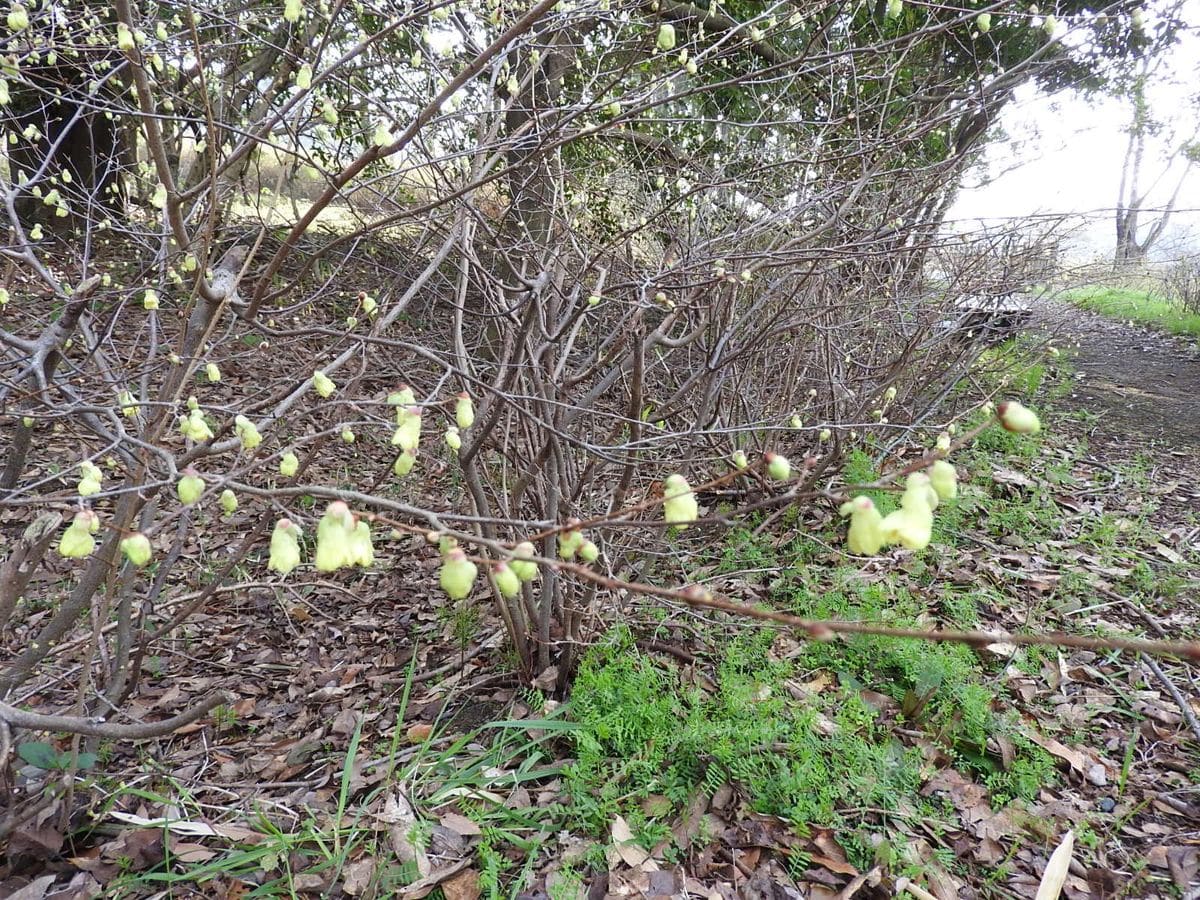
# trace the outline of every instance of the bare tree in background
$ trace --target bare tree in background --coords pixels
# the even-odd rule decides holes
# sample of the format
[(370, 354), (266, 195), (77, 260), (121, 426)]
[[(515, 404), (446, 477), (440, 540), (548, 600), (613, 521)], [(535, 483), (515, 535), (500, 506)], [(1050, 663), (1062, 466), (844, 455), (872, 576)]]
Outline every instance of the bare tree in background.
[[(1131, 113), (1122, 165), (1115, 217), (1114, 267), (1120, 269), (1143, 262), (1150, 250), (1161, 237), (1174, 213), (1179, 196), (1196, 163), (1200, 161), (1200, 119), (1196, 116), (1200, 95), (1193, 94), (1184, 105), (1154, 111), (1149, 94), (1156, 82), (1164, 77), (1170, 58), (1168, 54), (1143, 55), (1130, 79), (1129, 94)], [(1164, 143), (1167, 149), (1155, 172), (1146, 172), (1153, 150), (1147, 146), (1152, 140)], [(1151, 196), (1173, 177), (1174, 183), (1165, 203), (1148, 206)]]

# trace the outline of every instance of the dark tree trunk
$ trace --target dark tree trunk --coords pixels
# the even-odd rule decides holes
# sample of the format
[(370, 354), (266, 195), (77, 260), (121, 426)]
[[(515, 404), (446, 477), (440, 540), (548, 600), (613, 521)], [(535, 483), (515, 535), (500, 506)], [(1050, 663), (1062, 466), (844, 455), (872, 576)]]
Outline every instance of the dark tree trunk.
[(1116, 220), (1116, 242), (1114, 258), (1114, 264), (1118, 269), (1127, 266), (1139, 263), (1144, 260), (1148, 247), (1148, 243), (1139, 243), (1137, 239), (1139, 209), (1132, 209), (1118, 212)]
[[(123, 80), (111, 68), (99, 66), (101, 60), (115, 67), (123, 60), (108, 50), (67, 60), (60, 56), (54, 65), (21, 66), (21, 79), (11, 82), (11, 101), (3, 121), (5, 150), (14, 182), (25, 181), (29, 187), (18, 195), (16, 209), (26, 227), (39, 220), (49, 226), (70, 224), (85, 218), (94, 220), (101, 209), (110, 216), (121, 217), (124, 212), (124, 173), (131, 160), (115, 102), (124, 92)], [(66, 201), (70, 216), (60, 217), (30, 190), (36, 185), (44, 195), (55, 186)], [(25, 134), (31, 127), (37, 131), (32, 141)], [(62, 178), (64, 171), (70, 175), (69, 184)]]

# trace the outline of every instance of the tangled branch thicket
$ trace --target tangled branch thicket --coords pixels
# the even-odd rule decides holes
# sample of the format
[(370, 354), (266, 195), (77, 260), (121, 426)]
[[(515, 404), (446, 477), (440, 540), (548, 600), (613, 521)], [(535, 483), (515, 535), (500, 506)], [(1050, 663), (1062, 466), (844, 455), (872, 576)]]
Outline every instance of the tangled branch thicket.
[[(124, 0), (22, 9), (3, 35), (4, 204), (9, 224), (0, 394), (9, 442), (0, 488), (5, 513), (50, 514), (13, 546), (0, 621), (14, 657), (0, 669), (0, 697), (15, 705), (60, 675), (74, 696), (46, 692), (77, 715), (117, 718), (153, 648), (228, 583), (264, 567), (269, 525), (283, 515), (312, 532), (311, 497), (337, 497), (419, 532), (435, 527), (486, 554), (536, 535), (548, 560), (571, 519), (604, 521), (591, 531), (607, 583), (676, 582), (680, 574), (647, 501), (670, 472), (707, 483), (728, 473), (731, 453), (773, 451), (804, 461), (788, 491), (771, 490), (751, 469), (721, 482), (719, 527), (744, 513), (826, 493), (843, 448), (869, 431), (908, 440), (975, 357), (974, 345), (935, 327), (956, 297), (995, 290), (995, 234), (926, 275), (957, 180), (1015, 87), (1032, 78), (1061, 83), (1094, 75), (1096, 46), (1129, 50), (1127, 15), (1063, 3), (1059, 15), (1096, 40), (1070, 53), (1053, 35), (1055, 24), (1009, 3), (983, 9), (902, 4), (613, 2), (305, 4), (300, 2), (192, 5)], [(602, 583), (548, 567), (514, 599), (493, 598), (523, 669), (569, 668), (609, 593)], [(426, 427), (413, 472), (393, 476), (391, 392), (409, 384)], [(77, 562), (53, 554), (60, 522), (83, 506), (99, 514), (96, 550)], [(477, 411), (455, 454), (439, 440), (463, 391)], [(119, 541), (137, 531), (151, 539), (153, 566), (140, 570), (122, 555)], [(180, 504), (173, 486), (193, 469), (205, 482), (199, 504)], [(100, 467), (99, 491), (76, 491), (85, 461)], [(222, 518), (216, 499), (229, 490), (241, 504)], [(248, 449), (239, 415), (265, 439)], [(300, 457), (296, 474), (279, 474), (284, 453)], [(171, 602), (182, 584), (197, 589), (186, 602)], [(405, 538), (389, 554), (413, 552)]]

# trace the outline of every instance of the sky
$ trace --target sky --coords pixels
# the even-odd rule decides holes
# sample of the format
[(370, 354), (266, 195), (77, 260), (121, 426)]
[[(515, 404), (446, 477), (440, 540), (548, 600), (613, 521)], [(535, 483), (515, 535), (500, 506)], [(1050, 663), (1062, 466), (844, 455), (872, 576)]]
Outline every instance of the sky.
[[(961, 227), (969, 227), (971, 219), (998, 220), (1042, 214), (1079, 213), (1079, 223), (1072, 231), (1069, 255), (1080, 262), (1111, 257), (1114, 241), (1113, 209), (1117, 201), (1121, 168), (1126, 145), (1125, 129), (1131, 116), (1129, 103), (1118, 98), (1088, 99), (1066, 91), (1051, 97), (1026, 84), (1002, 114), (1001, 125), (1007, 138), (988, 147), (982, 164), (969, 174), (949, 217)], [(1193, 33), (1171, 53), (1170, 68), (1176, 73), (1190, 73), (1193, 85), (1176, 78), (1176, 83), (1155, 86), (1150, 105), (1180, 128), (1194, 129), (1195, 114), (1185, 109), (1189, 91), (1195, 92), (1195, 72), (1200, 70), (1200, 39)], [(1193, 166), (1177, 201), (1177, 209), (1153, 256), (1166, 260), (1187, 253), (1200, 253), (1200, 167)], [(1144, 178), (1162, 177), (1150, 194), (1150, 205), (1166, 203), (1184, 166), (1165, 164), (1165, 143), (1156, 141), (1144, 167)]]

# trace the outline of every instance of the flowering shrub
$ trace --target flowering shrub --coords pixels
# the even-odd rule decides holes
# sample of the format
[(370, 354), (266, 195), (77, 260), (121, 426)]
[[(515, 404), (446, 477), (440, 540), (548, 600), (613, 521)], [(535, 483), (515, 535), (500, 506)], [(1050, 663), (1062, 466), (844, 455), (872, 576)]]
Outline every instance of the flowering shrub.
[[(0, 49), (0, 116), (7, 148), (8, 282), (0, 290), (0, 338), (11, 362), (0, 376), (0, 406), (11, 441), (0, 477), (0, 503), (34, 516), (51, 511), (61, 522), (39, 559), (55, 576), (30, 583), (29, 596), (49, 607), (0, 669), (0, 696), (42, 675), (88, 618), (100, 591), (116, 619), (120, 645), (87, 661), (81, 707), (107, 715), (135, 689), (141, 668), (129, 649), (179, 624), (139, 598), (185, 585), (203, 601), (246, 570), (258, 577), (348, 579), (394, 559), (381, 534), (432, 538), (440, 563), (436, 583), (453, 600), (493, 604), (523, 674), (559, 667), (563, 677), (615, 590), (659, 591), (690, 603), (720, 603), (699, 589), (632, 580), (667, 540), (717, 539), (721, 527), (754, 511), (824, 501), (847, 446), (904, 434), (972, 363), (975, 350), (938, 332), (951, 289), (926, 273), (948, 197), (995, 113), (1021, 80), (1073, 72), (1051, 45), (1079, 4), (1068, 2), (1050, 26), (1020, 10), (978, 12), (891, 2), (884, 13), (817, 2), (712, 15), (601, 3), (318, 4), (292, 0), (240, 10), (133, 0), (111, 4), (11, 5)], [(851, 553), (926, 546), (936, 506), (956, 493), (946, 443), (908, 476), (898, 510), (883, 516), (859, 498), (846, 498)], [(1037, 417), (1011, 400), (996, 408), (1006, 429), (1036, 434)], [(219, 567), (200, 566), (192, 549), (236, 533)], [(984, 265), (954, 270), (955, 291), (987, 282)], [(729, 512), (716, 516), (707, 491), (729, 491)], [(892, 92), (845, 92), (848, 81), (894, 86)], [(15, 603), (0, 625), (31, 607)]]

